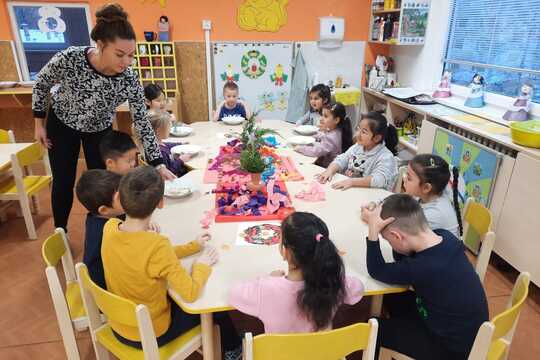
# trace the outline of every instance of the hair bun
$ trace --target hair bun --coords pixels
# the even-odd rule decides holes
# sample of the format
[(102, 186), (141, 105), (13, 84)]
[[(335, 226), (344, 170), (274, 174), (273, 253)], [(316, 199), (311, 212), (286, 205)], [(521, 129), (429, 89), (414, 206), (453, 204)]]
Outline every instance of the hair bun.
[(120, 21), (127, 21), (129, 15), (124, 10), (120, 4), (116, 3), (111, 3), (105, 5), (96, 11), (96, 22), (103, 22), (110, 23)]

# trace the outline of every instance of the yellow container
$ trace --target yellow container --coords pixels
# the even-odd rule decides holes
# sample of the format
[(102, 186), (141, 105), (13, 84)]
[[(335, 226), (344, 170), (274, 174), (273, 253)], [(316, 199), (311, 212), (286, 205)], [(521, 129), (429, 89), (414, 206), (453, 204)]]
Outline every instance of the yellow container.
[(530, 121), (516, 122), (511, 122), (510, 125), (512, 141), (517, 144), (529, 147), (540, 148), (540, 120), (528, 120)]

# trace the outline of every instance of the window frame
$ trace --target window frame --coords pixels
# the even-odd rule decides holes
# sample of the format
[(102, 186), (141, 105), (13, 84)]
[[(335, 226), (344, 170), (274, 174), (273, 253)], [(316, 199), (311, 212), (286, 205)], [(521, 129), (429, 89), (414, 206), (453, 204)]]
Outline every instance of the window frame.
[(10, 21), (11, 29), (14, 36), (16, 50), (19, 69), (19, 74), (22, 74), (22, 81), (30, 81), (30, 75), (23, 43), (18, 30), (17, 20), (15, 14), (14, 7), (19, 6), (43, 6), (50, 5), (59, 7), (80, 8), (84, 9), (87, 22), (88, 32), (90, 40), (90, 44), (93, 45), (94, 43), (90, 37), (90, 34), (93, 26), (89, 3), (57, 2), (33, 1), (8, 1), (7, 4)]

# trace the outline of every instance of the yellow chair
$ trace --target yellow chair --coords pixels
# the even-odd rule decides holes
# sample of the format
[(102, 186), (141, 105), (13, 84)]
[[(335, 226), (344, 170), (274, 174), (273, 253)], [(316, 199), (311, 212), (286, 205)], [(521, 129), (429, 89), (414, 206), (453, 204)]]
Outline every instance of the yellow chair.
[[(477, 334), (468, 358), (470, 360), (499, 360), (506, 359), (519, 318), (521, 309), (527, 297), (530, 280), (530, 274), (525, 272), (520, 274), (515, 283), (509, 302), (505, 311), (495, 316), (491, 321), (487, 321), (482, 324)], [(388, 360), (392, 359), (399, 360), (412, 360), (412, 358), (386, 348), (381, 348), (380, 353), (379, 360)]]
[(265, 334), (253, 337), (251, 333), (246, 333), (244, 341), (244, 360), (281, 360), (298, 359), (321, 360), (334, 360), (341, 359), (356, 351), (363, 350), (363, 360), (374, 359), (378, 325), (376, 319), (370, 319), (368, 323), (360, 323), (333, 330), (313, 333), (291, 334)]
[[(78, 284), (76, 278), (72, 255), (69, 246), (66, 235), (63, 229), (58, 228), (53, 235), (49, 236), (43, 243), (42, 248), (42, 256), (47, 266), (45, 272), (54, 306), (67, 357), (70, 360), (75, 359), (79, 359), (79, 354), (73, 329), (73, 325), (79, 332), (87, 327), (87, 321)], [(62, 288), (56, 267), (60, 261), (61, 261), (66, 280), (65, 293)]]
[(0, 129), (0, 144), (13, 143), (15, 143), (15, 139), (14, 134), (11, 130), (6, 130)]
[[(6, 130), (0, 129), (0, 144), (15, 143), (14, 133), (10, 130)], [(0, 221), (6, 221), (7, 217), (6, 216), (5, 211), (9, 206), (12, 202), (5, 202), (1, 201), (0, 204)], [(6, 179), (12, 176), (10, 169), (10, 165), (0, 168), (1, 173), (0, 174), (0, 182), (2, 182)]]
[(473, 253), (477, 254), (477, 259), (475, 269), (481, 281), (483, 282), (496, 237), (495, 233), (491, 231), (492, 219), (492, 214), (485, 206), (469, 198), (466, 203), (464, 208), (463, 215), (464, 224), (463, 239), (464, 243)]
[[(36, 240), (37, 236), (30, 207), (29, 197), (33, 197), (38, 192), (51, 184), (52, 178), (47, 154), (39, 143), (35, 143), (10, 156), (11, 160), (13, 177), (5, 181), (0, 184), (0, 201), (19, 201), (24, 218), (29, 238)], [(30, 165), (42, 160), (45, 167), (46, 175), (42, 176), (32, 175)], [(33, 201), (36, 212), (39, 212), (38, 201)]]
[[(91, 336), (97, 359), (109, 359), (109, 352), (120, 359), (185, 359), (202, 346), (201, 327), (197, 326), (166, 345), (158, 347), (149, 311), (145, 305), (138, 305), (131, 301), (111, 293), (101, 288), (90, 279), (86, 266), (78, 262), (76, 269), (85, 308), (88, 315)], [(99, 315), (100, 309), (107, 318), (129, 326), (138, 327), (142, 345), (142, 351), (119, 342), (115, 337), (109, 324), (102, 322)]]

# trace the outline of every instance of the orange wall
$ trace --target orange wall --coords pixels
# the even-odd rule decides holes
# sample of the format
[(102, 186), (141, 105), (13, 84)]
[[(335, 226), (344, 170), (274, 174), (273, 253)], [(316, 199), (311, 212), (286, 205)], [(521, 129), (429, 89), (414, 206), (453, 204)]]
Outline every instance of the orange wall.
[[(367, 40), (369, 24), (370, 0), (290, 0), (287, 6), (288, 22), (276, 33), (243, 31), (236, 25), (236, 12), (238, 7), (245, 0), (167, 0), (166, 8), (162, 8), (157, 0), (147, 0), (143, 3), (139, 0), (117, 0), (129, 14), (138, 36), (142, 38), (143, 30), (156, 30), (156, 24), (160, 15), (168, 15), (172, 25), (172, 39), (176, 41), (204, 41), (204, 34), (201, 28), (201, 20), (206, 19), (211, 19), (213, 28), (211, 34), (212, 40), (254, 40), (269, 41), (276, 40), (301, 41), (318, 40), (319, 17), (331, 15), (345, 17), (346, 28), (345, 35), (345, 40)], [(0, 0), (4, 4), (0, 5), (0, 40), (12, 39), (8, 18), (6, 0)], [(373, 51), (379, 51), (387, 54), (387, 48), (376, 48), (368, 45), (366, 53), (366, 62), (373, 62)], [(111, 1), (101, 0), (77, 1), (88, 3), (93, 14), (99, 6)], [(75, 0), (56, 0), (60, 2), (78, 2)]]

